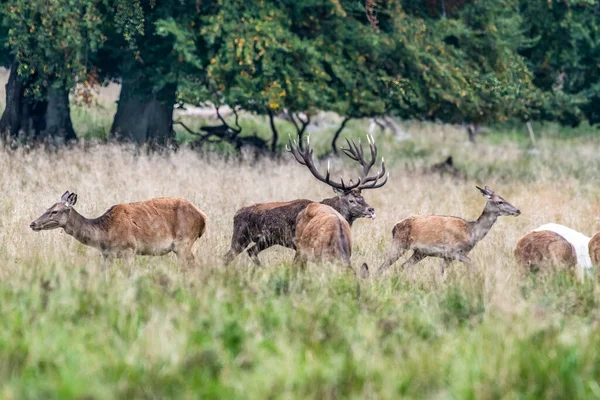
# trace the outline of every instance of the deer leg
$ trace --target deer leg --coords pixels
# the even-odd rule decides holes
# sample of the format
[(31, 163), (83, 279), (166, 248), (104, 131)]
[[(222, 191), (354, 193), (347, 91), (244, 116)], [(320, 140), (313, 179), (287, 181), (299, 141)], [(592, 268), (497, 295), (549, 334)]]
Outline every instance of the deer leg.
[(358, 278), (358, 275), (352, 266), (350, 259), (346, 259), (348, 260), (344, 260), (344, 265), (347, 267), (347, 271), (351, 272), (354, 277)]
[(451, 261), (450, 259), (446, 258), (442, 258), (441, 263), (441, 273), (443, 280), (446, 280), (447, 274), (446, 275), (446, 270)]
[(109, 267), (112, 263), (114, 259), (114, 254), (110, 253), (102, 253), (103, 261), (103, 271), (108, 271)]
[(176, 245), (173, 251), (176, 253), (180, 266), (190, 268), (196, 266), (195, 258), (192, 251), (192, 247), (194, 243), (190, 243), (180, 244)]
[(307, 260), (305, 256), (301, 255), (299, 251), (296, 251), (293, 262), (293, 266), (301, 269), (305, 269), (306, 268)]
[(459, 253), (460, 254), (455, 255), (454, 258), (459, 261), (467, 265), (469, 272), (469, 277), (471, 277), (473, 273), (473, 264), (471, 259), (467, 256)]
[(388, 253), (386, 259), (383, 263), (378, 270), (376, 275), (380, 275), (392, 265), (404, 254), (406, 250), (400, 246), (392, 243), (392, 247)]
[(415, 250), (409, 259), (402, 264), (401, 268), (404, 269), (411, 267), (419, 262), (427, 256), (423, 254), (422, 253)]
[(232, 238), (231, 246), (229, 250), (224, 257), (224, 265), (227, 266), (232, 262), (234, 258), (238, 255), (250, 244), (250, 240), (244, 237), (236, 237), (235, 234)]
[(266, 249), (270, 247), (270, 246), (265, 240), (261, 239), (260, 239), (252, 246), (247, 250), (247, 252), (249, 256), (255, 264), (257, 266), (261, 266), (260, 259), (259, 261), (258, 254), (261, 252)]
[(473, 264), (471, 259), (467, 256), (463, 254), (459, 254), (455, 256), (455, 259), (465, 264), (471, 269), (473, 269)]
[(191, 248), (187, 248), (187, 249), (177, 252), (177, 257), (179, 260), (179, 265), (181, 265), (181, 267), (185, 267), (190, 268), (197, 266), (196, 259), (193, 254)]
[(124, 251), (122, 256), (124, 260), (126, 265), (131, 269), (132, 269), (134, 265), (135, 251), (134, 249), (128, 249)]

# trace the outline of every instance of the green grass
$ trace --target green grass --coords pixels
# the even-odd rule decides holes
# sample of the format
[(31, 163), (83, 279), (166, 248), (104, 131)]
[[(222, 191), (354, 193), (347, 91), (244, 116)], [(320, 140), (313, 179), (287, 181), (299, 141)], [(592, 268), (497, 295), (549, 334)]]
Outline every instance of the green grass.
[(0, 282), (0, 364), (1, 396), (5, 398), (306, 398), (452, 398), (471, 399), (494, 398), (600, 398), (598, 351), (600, 344), (597, 282), (579, 284), (562, 275), (543, 280), (527, 279), (520, 285), (522, 306), (503, 308), (487, 297), (484, 281), (480, 276), (468, 283), (460, 270), (446, 283), (427, 282), (415, 286), (402, 277), (364, 282), (357, 297), (356, 282), (341, 272), (310, 270), (302, 274), (285, 265), (256, 270), (207, 269), (201, 272), (180, 273), (172, 263), (161, 262), (153, 268), (139, 268), (130, 276), (115, 268), (105, 277), (99, 269), (80, 265), (32, 264), (13, 271), (13, 276)]

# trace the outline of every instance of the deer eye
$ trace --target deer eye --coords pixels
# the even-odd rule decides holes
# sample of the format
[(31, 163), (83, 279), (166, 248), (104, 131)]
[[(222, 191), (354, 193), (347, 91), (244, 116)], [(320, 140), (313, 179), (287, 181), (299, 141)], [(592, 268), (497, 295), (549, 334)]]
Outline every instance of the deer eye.
[(349, 202), (351, 203), (355, 203), (355, 200), (354, 199), (350, 199)]
[(53, 211), (49, 214), (53, 215), (57, 214), (57, 211)]
[(503, 205), (505, 203), (503, 201), (499, 201), (498, 203), (499, 205)]

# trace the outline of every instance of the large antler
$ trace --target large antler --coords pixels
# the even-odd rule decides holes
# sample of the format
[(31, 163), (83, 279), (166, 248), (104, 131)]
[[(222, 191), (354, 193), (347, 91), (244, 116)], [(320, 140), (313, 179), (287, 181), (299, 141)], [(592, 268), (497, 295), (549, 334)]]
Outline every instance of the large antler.
[(361, 183), (361, 178), (355, 183), (345, 184), (344, 180), (340, 176), (340, 183), (334, 182), (330, 180), (330, 165), (328, 164), (326, 176), (321, 175), (315, 166), (312, 156), (313, 152), (312, 148), (310, 146), (310, 137), (307, 137), (305, 149), (302, 149), (298, 142), (294, 141), (290, 138), (289, 146), (286, 146), (288, 151), (293, 155), (297, 162), (307, 167), (314, 177), (323, 182), (336, 189), (344, 191), (350, 191), (358, 187)]
[[(371, 135), (367, 135), (367, 137), (369, 144), (371, 156), (371, 160), (367, 162), (364, 157), (364, 152), (362, 144), (359, 139), (358, 145), (353, 141), (346, 139), (349, 148), (342, 148), (345, 154), (350, 158), (360, 163), (363, 167), (363, 171), (361, 175), (357, 189), (361, 190), (368, 189), (374, 189), (379, 188), (386, 184), (389, 176), (385, 168), (384, 159), (382, 158), (380, 171), (374, 176), (369, 177), (368, 175), (370, 170), (376, 162), (378, 150), (373, 138)], [(378, 181), (385, 176), (385, 177), (380, 183)]]

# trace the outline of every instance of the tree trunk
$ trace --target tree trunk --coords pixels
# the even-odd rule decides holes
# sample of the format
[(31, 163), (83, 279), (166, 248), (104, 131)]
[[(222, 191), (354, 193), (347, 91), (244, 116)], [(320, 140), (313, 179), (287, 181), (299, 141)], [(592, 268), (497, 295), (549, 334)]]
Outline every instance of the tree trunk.
[(343, 120), (339, 128), (338, 128), (334, 134), (331, 145), (332, 146), (332, 150), (335, 155), (338, 155), (337, 141), (341, 133), (345, 127), (347, 123), (351, 118), (352, 117), (346, 116)]
[(173, 119), (173, 111), (176, 98), (177, 84), (168, 84), (158, 92), (154, 93), (145, 92), (143, 86), (138, 79), (123, 78), (120, 96), (116, 113), (111, 130), (111, 137), (124, 141), (129, 141), (139, 144), (149, 143), (155, 145), (164, 146), (174, 140)]
[(0, 119), (0, 136), (10, 140), (16, 140), (20, 136), (25, 140), (36, 140), (40, 138), (42, 132), (45, 128), (45, 116), (47, 105), (46, 101), (40, 101), (28, 98), (25, 95), (26, 84), (21, 81), (17, 72), (18, 66), (15, 61), (11, 67), (8, 81), (6, 85), (6, 107)]
[(274, 153), (277, 151), (278, 138), (279, 136), (275, 123), (274, 119), (274, 115), (271, 109), (269, 107), (268, 112), (268, 113), (270, 124), (270, 125), (272, 132), (271, 148), (271, 152)]
[(47, 140), (51, 140), (56, 144), (62, 144), (77, 139), (76, 135), (73, 128), (70, 115), (68, 91), (63, 87), (55, 87), (51, 86), (48, 90), (47, 101), (47, 105), (45, 117), (45, 128), (42, 134)]

